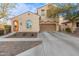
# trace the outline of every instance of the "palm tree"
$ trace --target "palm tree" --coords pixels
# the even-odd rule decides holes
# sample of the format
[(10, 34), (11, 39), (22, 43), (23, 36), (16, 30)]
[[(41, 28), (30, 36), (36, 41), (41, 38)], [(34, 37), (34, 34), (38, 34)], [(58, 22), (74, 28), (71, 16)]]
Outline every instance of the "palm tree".
[(67, 4), (61, 4), (64, 6), (60, 7), (59, 8), (60, 5), (57, 6), (59, 7), (52, 7), (49, 9), (47, 14), (49, 15), (47, 15), (50, 19), (52, 17), (57, 18), (59, 14), (64, 13), (67, 15), (64, 15), (65, 19), (68, 19), (72, 24), (72, 29), (71, 27), (73, 33), (75, 23), (78, 19), (79, 21), (79, 14), (77, 12), (73, 13), (77, 8), (79, 6), (69, 3), (65, 3)]
[(66, 4), (68, 5), (65, 5), (63, 9), (64, 11), (65, 14), (66, 12), (65, 19), (70, 20), (68, 21), (72, 23), (72, 25), (71, 29), (72, 33), (74, 32), (74, 28), (76, 25), (76, 21), (79, 20), (79, 14), (76, 10), (76, 13), (75, 11), (77, 8), (77, 6), (70, 4)]
[(79, 13), (75, 12), (76, 13), (71, 13), (67, 14), (65, 18), (69, 20), (69, 22), (73, 23), (72, 24), (72, 25), (71, 29), (73, 33), (74, 31), (74, 26), (76, 26), (76, 21), (78, 21), (79, 19)]

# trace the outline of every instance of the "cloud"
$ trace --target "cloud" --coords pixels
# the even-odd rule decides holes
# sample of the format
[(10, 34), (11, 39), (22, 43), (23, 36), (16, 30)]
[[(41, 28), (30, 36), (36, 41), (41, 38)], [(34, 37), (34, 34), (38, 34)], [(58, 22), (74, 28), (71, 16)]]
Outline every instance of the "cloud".
[(16, 8), (10, 10), (11, 16), (15, 16), (23, 13), (28, 11), (35, 12), (38, 10), (36, 9), (44, 5), (44, 3), (18, 3), (16, 6)]
[(18, 4), (17, 3), (16, 8), (10, 10), (11, 15), (13, 16), (18, 15), (27, 11), (28, 11), (28, 6), (27, 8), (25, 4)]

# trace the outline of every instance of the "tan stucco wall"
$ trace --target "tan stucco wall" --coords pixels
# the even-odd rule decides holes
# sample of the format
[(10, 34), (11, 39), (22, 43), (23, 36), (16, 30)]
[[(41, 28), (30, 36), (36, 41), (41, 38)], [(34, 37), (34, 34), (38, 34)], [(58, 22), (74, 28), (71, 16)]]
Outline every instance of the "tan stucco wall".
[[(19, 21), (19, 29), (20, 27), (19, 32), (39, 32), (39, 28), (40, 30), (39, 25), (39, 16), (35, 14), (29, 13), (29, 16), (28, 13), (24, 13), (26, 14), (23, 14), (19, 16), (14, 18), (13, 20), (18, 19)], [(29, 18), (32, 22), (32, 28), (28, 29), (26, 27), (26, 22)], [(22, 25), (20, 25), (20, 22), (22, 22)], [(21, 17), (21, 19), (18, 18)], [(12, 26), (13, 26), (13, 25), (12, 24)]]
[[(41, 16), (41, 20), (46, 21), (50, 20), (48, 21), (53, 20), (57, 20), (54, 18), (48, 18), (47, 16), (47, 12), (51, 7), (55, 7), (53, 8), (57, 7), (53, 5), (54, 4), (49, 3), (48, 4), (42, 7), (37, 9), (37, 14)], [(42, 10), (44, 10), (44, 16), (40, 15), (42, 14)]]
[[(50, 8), (52, 6), (53, 7), (57, 7), (51, 4), (48, 4), (38, 9), (37, 10), (37, 14), (41, 16), (41, 20), (39, 21), (43, 22), (42, 21), (46, 23), (47, 21), (51, 21), (53, 25), (54, 23), (56, 26), (56, 31), (59, 31), (59, 27), (58, 23), (53, 22), (59, 19), (57, 18), (58, 19), (52, 18), (48, 18), (47, 16), (47, 12)], [(43, 16), (41, 15), (42, 11), (43, 10), (44, 10), (44, 14), (46, 15)], [(49, 28), (49, 27), (48, 26), (48, 28)]]
[(0, 24), (0, 30), (4, 30), (5, 28), (3, 24)]
[[(47, 11), (49, 8), (48, 4), (49, 5), (48, 3), (47, 5), (46, 5), (42, 7), (37, 9), (38, 16), (39, 14), (42, 18), (47, 16)], [(45, 16), (41, 16), (42, 11), (40, 10), (44, 10)]]
[[(25, 32), (39, 32), (39, 16), (35, 15), (31, 13), (30, 15), (26, 14), (23, 14), (22, 17), (23, 21), (22, 19), (22, 30)], [(32, 22), (32, 28), (31, 29), (27, 29), (26, 26), (26, 20), (28, 20), (29, 18)]]

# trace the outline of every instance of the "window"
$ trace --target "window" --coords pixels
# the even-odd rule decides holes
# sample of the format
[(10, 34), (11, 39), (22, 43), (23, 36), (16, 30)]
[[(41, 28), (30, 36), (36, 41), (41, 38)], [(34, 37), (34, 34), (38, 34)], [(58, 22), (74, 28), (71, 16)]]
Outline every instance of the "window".
[(31, 20), (27, 20), (26, 23), (26, 28), (29, 29), (32, 27), (32, 21)]
[(76, 26), (79, 27), (79, 22), (78, 23), (77, 21)]

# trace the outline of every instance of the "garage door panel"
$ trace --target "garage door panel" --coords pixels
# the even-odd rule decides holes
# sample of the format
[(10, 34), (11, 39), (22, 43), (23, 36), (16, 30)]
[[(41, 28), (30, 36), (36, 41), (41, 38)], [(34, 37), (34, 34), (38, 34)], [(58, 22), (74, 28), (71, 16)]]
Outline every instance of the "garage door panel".
[(41, 24), (40, 27), (40, 31), (42, 32), (46, 32), (44, 31), (48, 32), (52, 32), (56, 31), (56, 25), (54, 24)]

